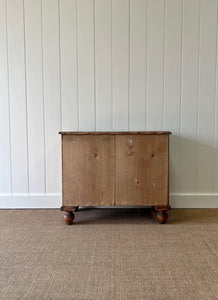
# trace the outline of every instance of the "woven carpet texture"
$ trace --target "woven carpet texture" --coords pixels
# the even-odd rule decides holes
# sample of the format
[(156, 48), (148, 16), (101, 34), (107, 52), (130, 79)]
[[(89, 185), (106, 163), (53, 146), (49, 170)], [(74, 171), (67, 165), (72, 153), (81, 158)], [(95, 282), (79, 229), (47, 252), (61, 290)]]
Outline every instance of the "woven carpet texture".
[(47, 299), (104, 300), (172, 299), (213, 300), (218, 298), (218, 209), (172, 209), (169, 214), (168, 224), (162, 225), (158, 224), (147, 209), (134, 208), (130, 209), (82, 209), (75, 213), (75, 224), (70, 226), (65, 225), (63, 218), (63, 213), (58, 210), (0, 210), (0, 299), (23, 299), (40, 300)]

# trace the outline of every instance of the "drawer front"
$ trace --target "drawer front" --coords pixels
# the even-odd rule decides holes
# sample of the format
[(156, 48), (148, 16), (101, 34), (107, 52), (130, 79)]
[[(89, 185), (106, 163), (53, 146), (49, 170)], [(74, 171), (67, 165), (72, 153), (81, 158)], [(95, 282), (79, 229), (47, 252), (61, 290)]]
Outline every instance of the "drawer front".
[(114, 205), (114, 160), (114, 136), (104, 135), (64, 135), (62, 141), (62, 164), (63, 162), (62, 171), (63, 206), (109, 206)]
[(168, 195), (168, 155), (169, 139), (168, 135), (125, 135), (121, 136), (116, 136), (116, 205), (162, 205), (166, 206), (169, 202)]

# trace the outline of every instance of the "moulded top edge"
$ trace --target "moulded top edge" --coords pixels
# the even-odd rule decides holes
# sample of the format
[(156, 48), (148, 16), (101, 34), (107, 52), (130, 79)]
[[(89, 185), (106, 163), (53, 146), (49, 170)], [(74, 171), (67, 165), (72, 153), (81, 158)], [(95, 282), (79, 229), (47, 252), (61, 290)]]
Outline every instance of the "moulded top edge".
[(121, 131), (117, 132), (117, 131), (112, 132), (104, 131), (77, 131), (73, 132), (69, 131), (61, 131), (63, 132), (59, 132), (59, 134), (66, 135), (168, 135), (173, 133), (169, 131)]

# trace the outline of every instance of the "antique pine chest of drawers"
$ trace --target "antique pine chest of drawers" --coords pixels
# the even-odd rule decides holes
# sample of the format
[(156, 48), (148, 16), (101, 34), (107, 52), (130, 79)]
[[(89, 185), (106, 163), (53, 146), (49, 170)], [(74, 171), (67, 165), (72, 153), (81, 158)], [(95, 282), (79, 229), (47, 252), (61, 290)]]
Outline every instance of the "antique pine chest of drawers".
[(63, 197), (61, 210), (65, 211), (64, 220), (68, 225), (73, 223), (74, 217), (74, 213), (79, 207), (94, 206), (145, 206), (154, 207), (156, 211), (156, 217), (159, 223), (165, 223), (167, 219), (167, 211), (169, 208), (169, 136), (170, 132), (166, 131), (151, 132), (145, 131), (143, 132), (61, 132), (62, 138), (62, 193)]

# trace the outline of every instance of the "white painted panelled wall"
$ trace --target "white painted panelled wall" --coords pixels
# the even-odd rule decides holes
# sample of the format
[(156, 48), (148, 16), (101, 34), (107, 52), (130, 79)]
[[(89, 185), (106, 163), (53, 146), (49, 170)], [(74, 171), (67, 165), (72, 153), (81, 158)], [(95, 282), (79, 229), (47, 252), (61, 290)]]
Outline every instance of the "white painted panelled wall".
[(87, 131), (168, 130), (173, 132), (170, 145), (170, 203), (172, 207), (218, 207), (218, 101), (217, 0), (0, 0), (0, 189), (0, 208), (52, 208), (61, 206), (61, 148), (59, 131)]

